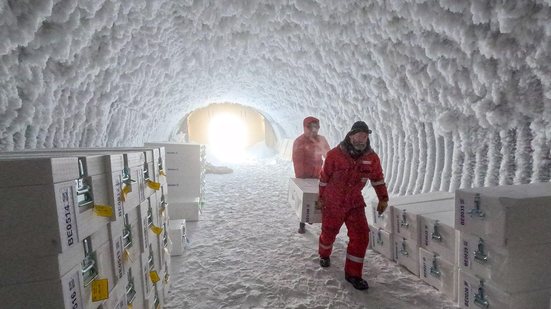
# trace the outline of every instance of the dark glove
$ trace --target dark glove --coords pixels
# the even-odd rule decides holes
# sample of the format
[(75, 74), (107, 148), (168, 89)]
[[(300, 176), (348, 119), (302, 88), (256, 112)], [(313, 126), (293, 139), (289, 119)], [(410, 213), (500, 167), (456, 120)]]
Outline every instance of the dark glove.
[(388, 206), (388, 201), (379, 201), (377, 208), (377, 211), (380, 216), (384, 211), (385, 211)]

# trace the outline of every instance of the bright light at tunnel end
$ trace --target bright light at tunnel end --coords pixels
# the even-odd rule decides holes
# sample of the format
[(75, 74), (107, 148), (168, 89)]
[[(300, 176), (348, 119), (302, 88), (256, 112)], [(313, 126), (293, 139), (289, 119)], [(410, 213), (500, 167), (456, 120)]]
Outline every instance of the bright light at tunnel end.
[(242, 120), (235, 115), (229, 114), (217, 114), (210, 120), (208, 128), (208, 138), (209, 142), (208, 147), (208, 152), (214, 156), (218, 161), (229, 163), (238, 163), (243, 162), (246, 158), (245, 148), (247, 144), (248, 133), (245, 125)]

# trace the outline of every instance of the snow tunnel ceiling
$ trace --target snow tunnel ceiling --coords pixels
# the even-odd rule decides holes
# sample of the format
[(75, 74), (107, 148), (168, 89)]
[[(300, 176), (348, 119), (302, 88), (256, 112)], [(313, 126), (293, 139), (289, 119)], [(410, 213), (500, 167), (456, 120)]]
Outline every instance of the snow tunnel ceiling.
[(0, 0), (0, 150), (31, 148), (137, 145), (147, 140), (169, 139), (184, 115), (211, 102), (235, 102), (256, 108), (274, 125), (282, 138), (293, 138), (301, 132), (301, 119), (311, 114), (322, 119), (322, 132), (334, 146), (356, 120), (363, 119), (374, 129), (373, 145), (382, 158), (391, 192), (403, 194), (481, 185), (549, 181), (551, 124), (551, 4), (549, 0), (519, 1), (455, 0), (423, 1), (381, 0), (377, 1), (267, 0), (248, 1), (104, 0)]

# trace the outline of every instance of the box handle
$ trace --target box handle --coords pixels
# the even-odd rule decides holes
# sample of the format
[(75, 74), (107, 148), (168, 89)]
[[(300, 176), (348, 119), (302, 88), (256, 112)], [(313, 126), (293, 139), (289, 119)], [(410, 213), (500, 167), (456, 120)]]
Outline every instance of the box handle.
[(439, 241), (440, 242), (442, 241), (442, 237), (440, 233), (439, 232), (439, 222), (440, 221), (436, 220), (433, 227), (433, 231), (431, 236), (433, 240)]

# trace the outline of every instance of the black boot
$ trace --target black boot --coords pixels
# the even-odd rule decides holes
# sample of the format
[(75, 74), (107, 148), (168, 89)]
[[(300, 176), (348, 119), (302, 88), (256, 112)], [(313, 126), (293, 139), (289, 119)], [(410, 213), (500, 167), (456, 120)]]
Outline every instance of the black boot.
[(330, 257), (320, 257), (320, 266), (325, 268), (330, 266)]
[(355, 277), (347, 275), (345, 275), (345, 277), (346, 281), (350, 282), (354, 287), (355, 288), (359, 290), (367, 290), (369, 287), (368, 282), (363, 279), (360, 277)]
[(298, 233), (303, 234), (305, 233), (305, 223), (301, 222), (299, 226)]

